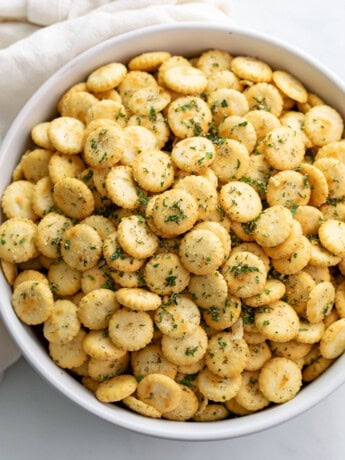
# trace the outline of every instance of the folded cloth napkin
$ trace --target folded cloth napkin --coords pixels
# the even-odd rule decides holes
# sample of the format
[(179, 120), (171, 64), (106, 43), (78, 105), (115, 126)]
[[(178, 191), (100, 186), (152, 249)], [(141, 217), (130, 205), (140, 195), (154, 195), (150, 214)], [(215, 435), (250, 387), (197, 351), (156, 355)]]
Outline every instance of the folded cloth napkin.
[[(109, 38), (129, 31), (156, 24), (180, 22), (214, 22), (229, 24), (229, 0), (119, 0), (115, 1), (105, 0), (50, 0), (48, 9), (46, 0), (2, 0), (0, 4), (0, 56), (0, 143), (14, 117), (33, 92), (55, 71), (75, 56), (95, 45)], [(14, 362), (20, 354), (10, 338), (0, 320), (0, 381), (2, 371)]]

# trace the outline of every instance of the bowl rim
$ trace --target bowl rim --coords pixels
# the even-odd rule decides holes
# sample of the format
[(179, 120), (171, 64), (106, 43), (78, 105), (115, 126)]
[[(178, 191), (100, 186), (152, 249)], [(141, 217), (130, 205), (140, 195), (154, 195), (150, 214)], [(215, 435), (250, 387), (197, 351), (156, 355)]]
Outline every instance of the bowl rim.
[[(48, 363), (41, 359), (43, 351), (36, 342), (30, 328), (20, 323), (9, 303), (0, 299), (0, 311), (6, 327), (23, 354), (35, 370), (56, 389), (83, 408), (109, 422), (138, 433), (167, 439), (191, 441), (205, 441), (227, 439), (243, 436), (261, 431), (285, 422), (307, 410), (319, 402), (345, 382), (345, 373), (340, 371), (345, 365), (345, 356), (339, 358), (323, 375), (303, 389), (294, 399), (280, 406), (276, 406), (248, 416), (215, 422), (198, 423), (183, 423), (165, 420), (150, 419), (117, 407), (101, 404), (93, 395), (91, 400), (87, 391), (62, 369), (57, 367), (47, 355)], [(210, 23), (181, 22), (181, 23), (155, 25), (133, 31), (108, 39), (78, 55), (56, 72), (30, 97), (12, 123), (2, 143), (1, 152), (8, 151), (15, 139), (16, 133), (30, 112), (31, 108), (53, 84), (70, 73), (82, 62), (107, 48), (157, 33), (186, 30), (211, 31), (235, 34), (285, 49), (288, 53), (305, 61), (318, 72), (324, 75), (340, 91), (345, 93), (345, 86), (342, 80), (332, 71), (327, 68), (316, 59), (292, 45), (262, 33), (232, 25), (221, 25)], [(0, 155), (0, 170), (7, 159)]]

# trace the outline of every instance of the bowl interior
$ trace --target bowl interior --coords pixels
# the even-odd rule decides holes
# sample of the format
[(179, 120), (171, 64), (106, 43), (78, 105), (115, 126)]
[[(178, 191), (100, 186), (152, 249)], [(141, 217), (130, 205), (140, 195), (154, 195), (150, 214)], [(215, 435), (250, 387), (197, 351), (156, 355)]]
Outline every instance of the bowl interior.
[[(112, 61), (126, 62), (134, 55), (153, 50), (166, 50), (178, 55), (194, 56), (206, 49), (217, 48), (226, 50), (233, 54), (240, 54), (256, 56), (270, 63), (272, 67), (289, 71), (302, 81), (310, 91), (314, 92), (345, 116), (345, 87), (338, 78), (300, 51), (267, 37), (232, 27), (185, 23), (187, 24), (157, 26), (144, 29), (111, 39), (89, 50), (68, 63), (49, 79), (32, 97), (24, 107), (12, 125), (2, 145), (0, 159), (0, 194), (10, 182), (12, 172), (27, 145), (32, 126), (39, 122), (51, 119), (55, 112), (58, 99), (69, 87), (85, 78), (94, 68)], [(54, 364), (34, 332), (19, 321), (14, 313), (10, 303), (11, 291), (2, 274), (0, 277), (1, 311), (5, 324), (25, 356), (37, 371), (54, 386), (73, 401), (91, 412), (108, 421), (141, 433), (172, 439), (189, 440), (212, 440), (230, 438), (248, 434), (268, 428), (291, 418), (314, 405), (345, 381), (345, 356), (341, 357), (321, 376), (314, 382), (303, 389), (292, 401), (249, 416), (217, 422), (198, 424), (189, 422), (185, 423), (148, 419), (112, 405), (105, 405), (99, 402), (83, 387), (67, 373)]]

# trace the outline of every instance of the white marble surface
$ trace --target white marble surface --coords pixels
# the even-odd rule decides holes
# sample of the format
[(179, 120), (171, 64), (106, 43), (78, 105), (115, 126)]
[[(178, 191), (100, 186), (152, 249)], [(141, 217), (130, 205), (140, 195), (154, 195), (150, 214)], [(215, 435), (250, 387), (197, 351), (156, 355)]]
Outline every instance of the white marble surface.
[[(97, 458), (156, 460), (161, 458), (168, 460), (179, 458), (205, 460), (209, 458), (243, 460), (252, 458), (270, 460), (341, 460), (345, 459), (345, 445), (343, 431), (345, 424), (345, 385), (315, 407), (302, 415), (278, 427), (248, 437), (225, 441), (199, 443), (177, 442), (155, 439), (135, 434), (98, 419), (72, 403), (48, 385), (21, 358), (6, 374), (0, 388), (0, 460), (44, 460), (77, 459), (89, 460)], [(345, 4), (343, 0), (324, 1), (318, 0), (229, 0), (232, 6), (234, 23), (267, 33), (300, 47), (321, 61), (345, 80), (345, 32), (343, 21), (345, 14)]]

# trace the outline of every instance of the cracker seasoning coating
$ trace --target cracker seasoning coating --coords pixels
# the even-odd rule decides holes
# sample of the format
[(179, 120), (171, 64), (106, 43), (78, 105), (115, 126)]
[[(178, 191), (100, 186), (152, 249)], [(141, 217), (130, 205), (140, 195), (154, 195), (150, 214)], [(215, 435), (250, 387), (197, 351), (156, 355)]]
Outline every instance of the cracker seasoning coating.
[(318, 378), (345, 350), (345, 150), (343, 116), (292, 74), (250, 55), (233, 55), (232, 50), (216, 49), (201, 50), (198, 56), (178, 56), (157, 48), (132, 57), (126, 62), (106, 62), (59, 96), (56, 116), (31, 127), (29, 148), (24, 151), (1, 198), (3, 218), (0, 228), (0, 266), (11, 289), (14, 312), (25, 325), (34, 326), (52, 360), (82, 384), (100, 403), (117, 405), (142, 417), (189, 423), (213, 422), (236, 416), (246, 416), (292, 399), (307, 384)]

